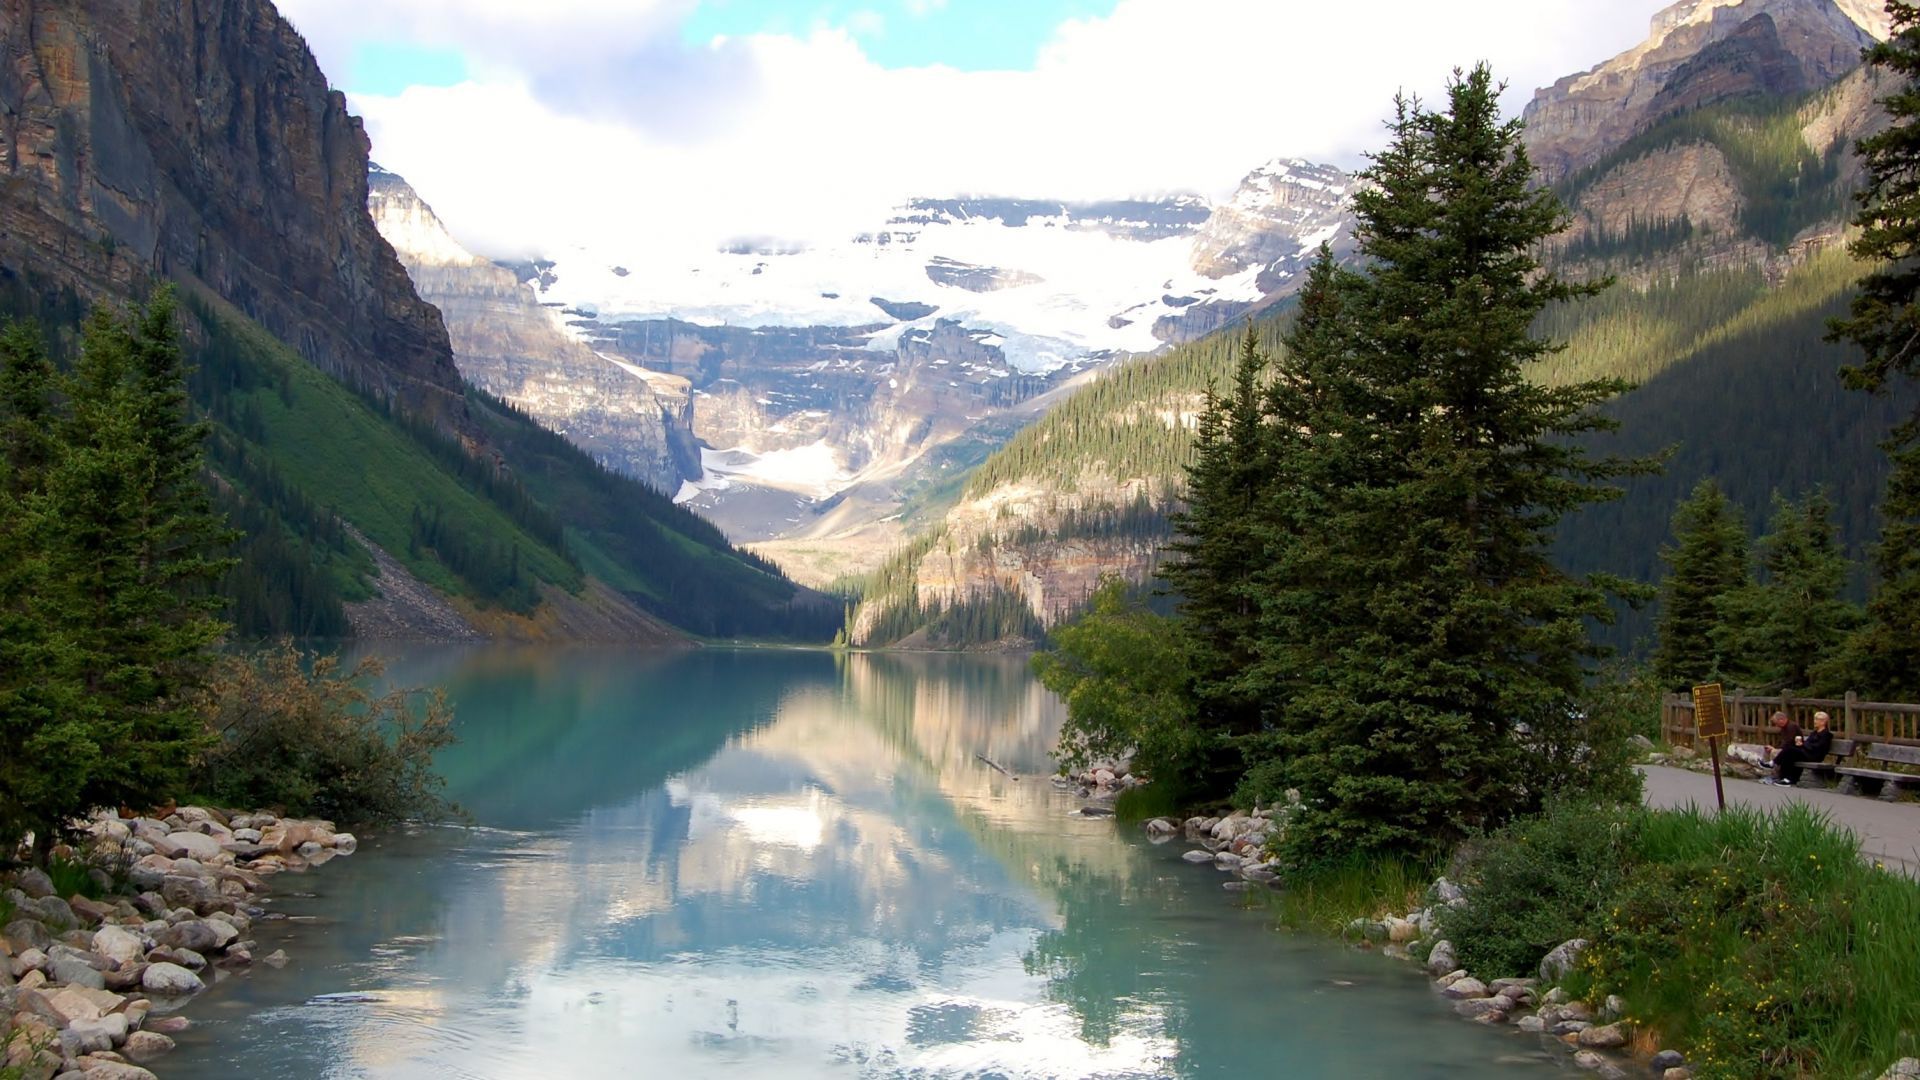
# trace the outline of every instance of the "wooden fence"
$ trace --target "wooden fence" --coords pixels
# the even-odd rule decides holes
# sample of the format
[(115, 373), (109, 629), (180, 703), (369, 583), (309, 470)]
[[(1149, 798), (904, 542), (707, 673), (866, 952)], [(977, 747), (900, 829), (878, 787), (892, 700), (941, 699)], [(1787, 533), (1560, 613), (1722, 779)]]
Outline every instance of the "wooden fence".
[[(1844, 699), (1825, 699), (1729, 694), (1724, 698), (1728, 722), (1727, 742), (1766, 743), (1775, 735), (1769, 718), (1777, 711), (1786, 711), (1803, 729), (1811, 730), (1815, 711), (1828, 711), (1835, 736), (1863, 741), (1920, 747), (1920, 704), (1861, 702), (1851, 692)], [(1665, 694), (1662, 712), (1662, 730), (1666, 740), (1673, 745), (1696, 746), (1693, 703), (1690, 694)]]

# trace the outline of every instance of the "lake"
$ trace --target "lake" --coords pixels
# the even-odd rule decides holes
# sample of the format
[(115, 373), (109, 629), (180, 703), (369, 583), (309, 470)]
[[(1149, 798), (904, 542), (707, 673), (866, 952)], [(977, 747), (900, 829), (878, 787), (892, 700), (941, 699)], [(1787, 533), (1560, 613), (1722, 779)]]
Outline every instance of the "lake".
[(440, 760), (450, 789), (474, 824), (365, 835), (358, 853), (306, 874), (276, 877), (273, 907), (291, 918), (258, 925), (256, 957), (284, 947), (293, 961), (226, 978), (186, 1010), (197, 1024), (157, 1069), (163, 1077), (783, 1078), (1518, 1077), (1564, 1075), (1533, 1038), (1458, 1021), (1412, 966), (1313, 937), (1268, 931), (1270, 915), (1220, 886), (1225, 875), (1179, 861), (1182, 844), (1149, 845), (1137, 828), (1076, 814), (1081, 802), (1046, 779), (1062, 709), (1017, 658), (708, 649), (684, 652), (449, 647), (387, 650), (395, 683), (448, 687), (462, 740)]

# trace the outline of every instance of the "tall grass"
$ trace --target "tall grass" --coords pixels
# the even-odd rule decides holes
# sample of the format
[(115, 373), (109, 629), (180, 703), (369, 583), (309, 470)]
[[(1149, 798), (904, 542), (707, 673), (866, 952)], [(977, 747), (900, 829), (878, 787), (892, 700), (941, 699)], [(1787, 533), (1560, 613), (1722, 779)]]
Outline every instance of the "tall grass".
[(1622, 995), (1630, 1018), (1684, 1052), (1699, 1077), (1873, 1076), (1920, 1043), (1920, 883), (1862, 862), (1856, 836), (1802, 805), (1771, 813), (1737, 809), (1722, 813), (1587, 808), (1563, 811), (1560, 829), (1615, 828), (1622, 840), (1622, 864), (1599, 873), (1583, 867), (1589, 893), (1544, 891), (1511, 865), (1528, 825), (1517, 825), (1495, 839), (1473, 873), (1469, 906), (1442, 916), (1442, 929), (1465, 955), (1498, 950), (1502, 911), (1524, 910), (1559, 921), (1561, 933), (1595, 941), (1565, 985), (1584, 996)]
[(1327, 864), (1306, 875), (1287, 879), (1286, 888), (1268, 893), (1278, 924), (1289, 929), (1315, 931), (1335, 936), (1344, 935), (1352, 922), (1408, 913), (1425, 906), (1425, 894), (1437, 871), (1433, 865), (1413, 860), (1397, 859), (1375, 860), (1351, 859)]

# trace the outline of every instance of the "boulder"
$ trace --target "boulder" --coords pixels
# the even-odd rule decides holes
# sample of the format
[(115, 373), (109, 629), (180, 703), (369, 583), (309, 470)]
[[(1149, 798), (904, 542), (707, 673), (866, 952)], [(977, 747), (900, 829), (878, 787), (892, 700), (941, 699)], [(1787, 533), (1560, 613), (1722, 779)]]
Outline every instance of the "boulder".
[(1573, 970), (1581, 955), (1591, 944), (1585, 939), (1572, 939), (1557, 946), (1542, 959), (1539, 969), (1540, 980), (1547, 983), (1557, 982)]
[(190, 1029), (193, 1025), (189, 1018), (177, 1015), (169, 1015), (152, 1019), (143, 1025), (145, 1030), (170, 1035), (177, 1035)]
[(1442, 940), (1435, 943), (1429, 953), (1426, 966), (1428, 971), (1437, 976), (1452, 971), (1458, 966), (1454, 946), (1449, 940)]
[(90, 899), (77, 893), (68, 900), (69, 909), (74, 913), (78, 924), (86, 926), (98, 926), (117, 913), (114, 906)]
[(1606, 997), (1599, 1012), (1599, 1018), (1603, 1021), (1609, 1022), (1625, 1016), (1626, 1005), (1624, 999), (1619, 995), (1613, 994)]
[(92, 1020), (117, 1010), (127, 999), (120, 995), (102, 990), (70, 986), (41, 996), (49, 1008), (58, 1015), (62, 1024), (69, 1024), (77, 1020)]
[(201, 860), (210, 860), (221, 853), (220, 841), (210, 836), (197, 832), (183, 831), (170, 833), (152, 842), (158, 854), (170, 858), (190, 857)]
[(1615, 1049), (1626, 1045), (1629, 1041), (1628, 1034), (1620, 1024), (1613, 1023), (1602, 1026), (1589, 1027), (1578, 1032), (1577, 1038), (1580, 1046), (1592, 1049)]
[(117, 964), (125, 964), (143, 956), (146, 948), (140, 937), (118, 925), (106, 925), (94, 934), (92, 945), (93, 951), (112, 960)]
[(203, 953), (221, 950), (238, 937), (238, 931), (231, 925), (220, 921), (196, 919), (180, 922), (156, 937), (159, 943), (170, 948)]
[(352, 834), (343, 832), (334, 834), (334, 850), (341, 855), (352, 854), (357, 848), (357, 838)]
[(126, 1038), (128, 1033), (127, 1017), (123, 1014), (114, 1013), (91, 1019), (76, 1020), (67, 1026), (67, 1032), (76, 1036), (88, 1052), (111, 1050)]
[(175, 1040), (164, 1034), (153, 1031), (135, 1031), (128, 1035), (122, 1048), (122, 1053), (134, 1063), (144, 1063), (158, 1058), (172, 1051), (176, 1045)]
[[(1681, 1053), (1667, 1048), (1654, 1054), (1650, 1061), (1650, 1067), (1654, 1072), (1663, 1074), (1669, 1069), (1685, 1067), (1685, 1058)], [(1920, 1072), (1915, 1075), (1920, 1077)]]
[(1452, 905), (1458, 902), (1464, 902), (1466, 898), (1465, 892), (1463, 888), (1444, 876), (1436, 880), (1432, 888), (1432, 893), (1435, 900), (1442, 904)]
[(1920, 1080), (1920, 1058), (1907, 1057), (1898, 1060), (1888, 1067), (1880, 1076), (1879, 1080)]
[(1418, 936), (1418, 930), (1415, 924), (1405, 919), (1390, 917), (1384, 920), (1387, 930), (1387, 937), (1389, 941), (1397, 943), (1405, 943), (1415, 940)]
[(155, 994), (174, 996), (198, 993), (205, 989), (205, 985), (199, 977), (187, 969), (176, 964), (163, 962), (150, 965), (143, 974), (142, 985), (145, 990)]
[(177, 875), (169, 875), (164, 879), (160, 894), (169, 905), (197, 911), (219, 905), (224, 899), (219, 889), (208, 879)]
[(49, 962), (47, 970), (54, 981), (70, 985), (105, 990), (103, 970), (96, 966), (91, 953), (83, 953), (65, 945), (55, 945), (48, 950)]
[(87, 1080), (158, 1080), (155, 1074), (144, 1068), (130, 1064), (105, 1061), (90, 1066), (85, 1073)]
[(277, 949), (263, 958), (262, 962), (275, 968), (283, 968), (290, 960), (284, 950)]
[[(20, 953), (13, 961), (14, 970), (13, 974), (17, 977), (22, 976), (31, 971), (44, 969), (48, 963), (48, 957), (41, 947), (29, 947)], [(52, 946), (49, 941), (48, 947)]]
[(19, 872), (14, 876), (13, 885), (30, 899), (39, 899), (54, 896), (56, 892), (53, 882), (48, 874), (37, 868), (30, 868)]
[(1487, 988), (1480, 980), (1470, 977), (1465, 977), (1452, 982), (1441, 991), (1444, 996), (1456, 999), (1470, 999), (1485, 998), (1489, 996)]
[(1200, 849), (1186, 851), (1181, 858), (1188, 862), (1197, 864), (1202, 863), (1210, 863), (1214, 861), (1214, 853)]
[(114, 992), (133, 991), (138, 990), (147, 964), (143, 959), (137, 959), (121, 965), (113, 970), (102, 973), (106, 989)]
[(1482, 997), (1457, 1001), (1453, 1006), (1456, 1013), (1464, 1017), (1475, 1019), (1492, 1014), (1499, 1014), (1503, 1020), (1507, 1011), (1502, 1004), (1502, 999)]
[(1528, 1015), (1520, 1018), (1516, 1023), (1516, 1027), (1523, 1032), (1537, 1034), (1544, 1033), (1546, 1029), (1545, 1022), (1537, 1015)]

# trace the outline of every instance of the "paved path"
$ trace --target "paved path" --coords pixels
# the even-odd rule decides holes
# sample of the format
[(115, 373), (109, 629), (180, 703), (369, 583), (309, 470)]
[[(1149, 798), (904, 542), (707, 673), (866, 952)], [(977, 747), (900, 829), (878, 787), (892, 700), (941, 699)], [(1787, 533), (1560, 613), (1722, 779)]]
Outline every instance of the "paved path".
[[(1767, 786), (1755, 781), (1729, 778), (1725, 780), (1726, 803), (1770, 810), (1794, 802), (1805, 803), (1828, 814), (1834, 822), (1862, 836), (1862, 853), (1915, 877), (1920, 877), (1920, 804), (1883, 802), (1876, 798), (1846, 795), (1827, 789)], [(1644, 766), (1639, 769), (1646, 778), (1645, 797), (1649, 805), (1658, 808), (1683, 807), (1690, 803), (1709, 809), (1715, 805), (1713, 776), (1664, 766)]]

